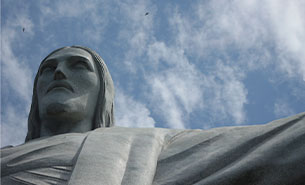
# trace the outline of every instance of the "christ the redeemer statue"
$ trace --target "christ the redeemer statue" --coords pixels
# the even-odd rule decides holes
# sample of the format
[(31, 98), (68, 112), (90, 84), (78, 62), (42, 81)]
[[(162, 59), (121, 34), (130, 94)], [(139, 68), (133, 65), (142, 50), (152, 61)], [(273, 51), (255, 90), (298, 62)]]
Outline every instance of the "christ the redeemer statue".
[(28, 121), (28, 133), (24, 144), (13, 147), (1, 149), (1, 184), (5, 185), (18, 184), (34, 184), (109, 185), (129, 184), (134, 185), (185, 185), (189, 184), (208, 185), (245, 185), (249, 184), (262, 185), (300, 185), (305, 183), (305, 113), (300, 114), (263, 125), (251, 126), (226, 127), (207, 130), (180, 130), (156, 128), (131, 128), (115, 127), (113, 110), (114, 98), (114, 86), (109, 72), (104, 62), (97, 53), (88, 48), (77, 46), (59, 48), (50, 54), (42, 61), (34, 83), (32, 103)]

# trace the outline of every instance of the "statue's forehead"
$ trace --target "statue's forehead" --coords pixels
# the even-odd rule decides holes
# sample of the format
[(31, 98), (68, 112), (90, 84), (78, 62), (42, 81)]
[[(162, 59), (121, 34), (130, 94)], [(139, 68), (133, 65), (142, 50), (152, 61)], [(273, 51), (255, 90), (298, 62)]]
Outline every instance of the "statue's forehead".
[(55, 59), (57, 59), (64, 58), (72, 56), (79, 56), (86, 57), (88, 60), (92, 60), (92, 57), (90, 53), (82, 49), (78, 48), (66, 48), (62, 49), (50, 55), (46, 60)]

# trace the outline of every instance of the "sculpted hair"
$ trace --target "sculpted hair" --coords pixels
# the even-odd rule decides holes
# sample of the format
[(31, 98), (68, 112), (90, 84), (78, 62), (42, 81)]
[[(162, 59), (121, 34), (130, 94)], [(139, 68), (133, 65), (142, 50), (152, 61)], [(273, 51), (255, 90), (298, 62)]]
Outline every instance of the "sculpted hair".
[(94, 51), (89, 48), (80, 46), (72, 46), (60, 48), (52, 52), (47, 56), (43, 60), (40, 65), (34, 81), (32, 101), (31, 107), (28, 119), (28, 130), (25, 142), (29, 141), (36, 138), (40, 138), (40, 121), (38, 109), (38, 101), (36, 89), (37, 87), (37, 82), (39, 75), (39, 71), (41, 66), (46, 59), (53, 54), (63, 49), (68, 48), (77, 48), (82, 49), (86, 51), (91, 54), (97, 67), (100, 79), (100, 90), (97, 103), (95, 110), (93, 123), (92, 130), (101, 127), (110, 127), (114, 125), (114, 87), (112, 79), (107, 67), (102, 58)]

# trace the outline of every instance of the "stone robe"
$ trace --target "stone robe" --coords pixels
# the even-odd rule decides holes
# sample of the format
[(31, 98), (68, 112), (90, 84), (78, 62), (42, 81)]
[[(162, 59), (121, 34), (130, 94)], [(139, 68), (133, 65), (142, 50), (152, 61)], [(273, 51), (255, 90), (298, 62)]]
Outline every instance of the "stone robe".
[(1, 149), (1, 181), (3, 185), (10, 184), (37, 184), (108, 185), (128, 184), (133, 185), (164, 185), (177, 184), (222, 185), (253, 184), (264, 185), (305, 184), (305, 112), (291, 117), (274, 121), (264, 125), (229, 127), (218, 128), (207, 130), (179, 130), (155, 128), (125, 128), (121, 127), (101, 128), (85, 133), (72, 133), (36, 139), (19, 146)]

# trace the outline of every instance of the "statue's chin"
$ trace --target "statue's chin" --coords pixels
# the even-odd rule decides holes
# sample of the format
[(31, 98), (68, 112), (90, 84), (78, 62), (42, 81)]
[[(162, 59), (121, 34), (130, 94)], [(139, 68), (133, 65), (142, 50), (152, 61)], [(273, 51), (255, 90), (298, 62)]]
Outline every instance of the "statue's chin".
[(68, 113), (70, 108), (69, 107), (68, 105), (60, 103), (50, 103), (52, 104), (48, 105), (46, 111), (47, 115), (53, 116), (63, 114)]
[(67, 102), (63, 104), (64, 103), (55, 102), (57, 103), (52, 103), (47, 106), (46, 109), (46, 118), (49, 118), (54, 119), (60, 121), (78, 121), (84, 118), (84, 112), (82, 106), (78, 104), (68, 103)]

